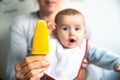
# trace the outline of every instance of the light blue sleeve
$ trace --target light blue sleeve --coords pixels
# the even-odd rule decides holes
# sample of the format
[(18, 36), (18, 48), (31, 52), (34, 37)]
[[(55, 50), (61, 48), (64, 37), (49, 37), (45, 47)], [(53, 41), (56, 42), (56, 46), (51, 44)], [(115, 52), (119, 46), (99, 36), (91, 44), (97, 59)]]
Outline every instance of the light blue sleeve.
[(89, 42), (88, 50), (88, 54), (87, 58), (89, 62), (94, 64), (100, 67), (107, 69), (114, 69), (116, 65), (120, 64), (120, 55), (117, 55), (117, 54), (105, 49), (96, 47), (96, 46), (90, 43)]
[(7, 69), (7, 79), (5, 80), (15, 80), (15, 72), (14, 68), (15, 64), (27, 56), (27, 41), (23, 26), (21, 22), (16, 19), (15, 19), (10, 27), (10, 31), (9, 35), (10, 39), (9, 37), (10, 41), (9, 39), (9, 49), (8, 54)]

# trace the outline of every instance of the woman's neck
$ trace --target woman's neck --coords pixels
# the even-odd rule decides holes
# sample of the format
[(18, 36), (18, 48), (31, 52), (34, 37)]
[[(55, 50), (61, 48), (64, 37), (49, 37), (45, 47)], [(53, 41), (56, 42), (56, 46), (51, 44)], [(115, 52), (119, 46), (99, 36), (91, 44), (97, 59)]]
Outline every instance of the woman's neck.
[(39, 10), (38, 15), (40, 19), (45, 19), (43, 20), (54, 22), (56, 14), (57, 14), (57, 12), (46, 14), (45, 14), (40, 11)]

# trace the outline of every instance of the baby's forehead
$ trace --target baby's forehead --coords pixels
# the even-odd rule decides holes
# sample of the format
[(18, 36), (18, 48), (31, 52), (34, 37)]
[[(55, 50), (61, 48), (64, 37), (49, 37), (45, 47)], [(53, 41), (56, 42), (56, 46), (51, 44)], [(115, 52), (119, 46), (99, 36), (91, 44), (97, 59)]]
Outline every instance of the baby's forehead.
[(63, 15), (59, 16), (57, 20), (58, 22), (64, 19), (69, 18), (71, 19), (69, 20), (74, 20), (74, 18), (81, 19), (85, 20), (84, 19), (84, 16), (80, 14), (76, 14), (72, 15)]
[(59, 16), (59, 20), (58, 18), (56, 25), (58, 23), (64, 23), (71, 22), (69, 24), (73, 22), (74, 22), (78, 23), (76, 22), (80, 23), (84, 23), (84, 17), (83, 16), (79, 14), (74, 14), (76, 15), (63, 15)]
[(81, 16), (85, 17), (81, 14), (61, 14), (63, 15), (59, 15), (59, 17), (71, 16)]
[(58, 12), (55, 18), (55, 22), (57, 23), (61, 18), (61, 17), (74, 15), (80, 15), (84, 17), (84, 15), (80, 12), (79, 11), (74, 9), (68, 8), (69, 9), (60, 10), (62, 11)]

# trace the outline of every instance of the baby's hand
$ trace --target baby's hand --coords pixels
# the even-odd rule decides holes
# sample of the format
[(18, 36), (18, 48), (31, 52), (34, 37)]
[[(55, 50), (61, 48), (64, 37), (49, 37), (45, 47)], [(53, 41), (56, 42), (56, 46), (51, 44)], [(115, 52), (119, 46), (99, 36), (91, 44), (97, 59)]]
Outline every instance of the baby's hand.
[(119, 65), (117, 66), (116, 67), (116, 71), (120, 72), (120, 65)]
[(53, 34), (53, 30), (55, 30), (55, 25), (57, 25), (49, 20), (46, 21), (48, 28), (49, 34)]

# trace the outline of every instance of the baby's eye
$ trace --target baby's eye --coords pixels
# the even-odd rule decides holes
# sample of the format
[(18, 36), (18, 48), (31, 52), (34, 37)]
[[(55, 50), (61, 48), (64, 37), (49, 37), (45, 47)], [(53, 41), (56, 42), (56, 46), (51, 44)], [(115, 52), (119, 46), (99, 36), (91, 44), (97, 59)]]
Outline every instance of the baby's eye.
[(69, 29), (66, 27), (64, 27), (63, 30), (65, 30), (65, 31)]
[(76, 31), (79, 31), (81, 29), (79, 28), (75, 28)]

